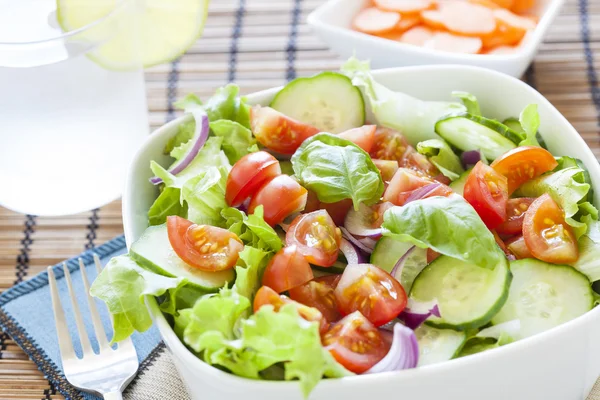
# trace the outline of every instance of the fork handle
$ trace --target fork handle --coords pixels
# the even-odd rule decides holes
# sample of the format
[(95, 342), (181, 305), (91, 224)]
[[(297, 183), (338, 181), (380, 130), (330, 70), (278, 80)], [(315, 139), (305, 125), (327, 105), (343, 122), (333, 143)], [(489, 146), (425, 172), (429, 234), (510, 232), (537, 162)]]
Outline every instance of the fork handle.
[(113, 392), (107, 393), (103, 395), (104, 400), (123, 400), (123, 399), (121, 391), (117, 391)]

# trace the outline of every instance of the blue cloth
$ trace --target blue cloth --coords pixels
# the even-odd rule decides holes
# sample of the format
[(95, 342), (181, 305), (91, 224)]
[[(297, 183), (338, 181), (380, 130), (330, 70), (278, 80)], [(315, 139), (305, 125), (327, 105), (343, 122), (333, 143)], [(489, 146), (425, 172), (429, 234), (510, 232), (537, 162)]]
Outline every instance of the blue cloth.
[[(78, 391), (69, 384), (64, 376), (61, 362), (49, 289), (47, 272), (42, 273), (0, 294), (0, 327), (25, 351), (56, 389), (68, 399), (97, 399), (97, 397)], [(80, 310), (83, 314), (85, 325), (93, 347), (97, 351), (97, 342), (94, 335), (78, 263), (79, 257), (84, 261), (90, 282), (97, 276), (93, 260), (93, 253), (98, 254), (104, 266), (113, 257), (127, 252), (123, 236), (116, 238), (97, 248), (87, 251), (76, 257), (66, 261), (72, 279)], [(153, 353), (160, 347), (160, 336), (156, 328), (152, 328), (143, 334), (136, 333), (132, 336), (141, 366), (148, 359), (153, 357)], [(69, 295), (61, 263), (53, 267), (62, 304), (72, 337), (78, 338)], [(107, 310), (102, 301), (96, 300), (104, 326), (110, 338), (113, 333)], [(77, 339), (72, 342), (77, 353), (81, 356), (81, 348)]]

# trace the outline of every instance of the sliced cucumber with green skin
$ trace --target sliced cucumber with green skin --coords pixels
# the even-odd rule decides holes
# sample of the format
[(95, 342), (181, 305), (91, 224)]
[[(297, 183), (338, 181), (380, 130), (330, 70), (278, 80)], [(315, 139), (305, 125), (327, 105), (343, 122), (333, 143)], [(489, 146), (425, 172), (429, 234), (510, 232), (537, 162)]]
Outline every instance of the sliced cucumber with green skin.
[(235, 273), (233, 269), (217, 272), (206, 272), (193, 267), (183, 261), (174, 251), (169, 241), (166, 224), (163, 224), (147, 228), (140, 238), (132, 244), (130, 251), (130, 256), (142, 267), (155, 273), (166, 276), (173, 277), (182, 277), (187, 279), (192, 286), (197, 286), (198, 289), (209, 292), (216, 292), (226, 284), (232, 284), (235, 279)]
[(521, 135), (497, 121), (465, 113), (461, 113), (445, 117), (437, 122), (435, 126), (435, 132), (455, 147), (463, 151), (480, 150), (488, 160), (494, 160), (511, 149), (515, 148), (521, 139)]
[(313, 126), (324, 132), (339, 133), (352, 128), (362, 126), (365, 121), (365, 104), (360, 90), (352, 84), (351, 79), (342, 74), (334, 72), (323, 72), (312, 77), (297, 78), (288, 83), (275, 97), (271, 103), (271, 107), (292, 118)]
[(426, 325), (422, 325), (414, 331), (417, 339), (419, 350), (419, 357), (418, 366), (429, 365), (449, 360), (458, 356), (467, 338), (467, 333), (450, 329), (439, 329)]
[(527, 337), (552, 328), (575, 318), (592, 309), (594, 302), (594, 298), (590, 282), (586, 277), (571, 266), (550, 264), (534, 259), (524, 259), (511, 262), (510, 268), (514, 276), (507, 302), (493, 319), (492, 324), (498, 324), (512, 320), (519, 319), (521, 324), (521, 334), (519, 338)]
[(413, 245), (409, 243), (399, 241), (389, 237), (384, 236), (377, 242), (370, 258), (370, 263), (390, 273), (398, 261)]
[(446, 256), (440, 256), (425, 268), (417, 277), (408, 296), (414, 301), (421, 302), (438, 301), (441, 318), (432, 316), (425, 323), (433, 327), (463, 330), (480, 327), (490, 322), (506, 301), (511, 280), (511, 274), (508, 268), (508, 262), (504, 259), (492, 270), (484, 268), (456, 259)]
[(392, 270), (392, 274), (401, 284), (406, 292), (410, 291), (414, 282), (414, 281), (419, 274), (427, 265), (427, 249), (413, 246), (404, 254), (398, 262), (400, 263), (397, 269)]
[[(523, 134), (523, 141), (526, 137), (526, 133), (523, 128), (518, 118), (512, 117), (508, 117), (510, 118), (505, 119), (502, 123), (507, 126), (514, 131), (518, 133)], [(547, 146), (544, 139), (538, 131), (536, 134), (536, 139), (542, 148), (547, 150)]]
[(459, 358), (479, 353), (499, 347), (498, 340), (493, 338), (485, 337), (473, 337), (468, 340), (464, 345), (457, 356)]
[(456, 193), (462, 196), (464, 195), (464, 187), (466, 183), (466, 181), (472, 169), (470, 169), (461, 174), (459, 178), (449, 184), (449, 187)]

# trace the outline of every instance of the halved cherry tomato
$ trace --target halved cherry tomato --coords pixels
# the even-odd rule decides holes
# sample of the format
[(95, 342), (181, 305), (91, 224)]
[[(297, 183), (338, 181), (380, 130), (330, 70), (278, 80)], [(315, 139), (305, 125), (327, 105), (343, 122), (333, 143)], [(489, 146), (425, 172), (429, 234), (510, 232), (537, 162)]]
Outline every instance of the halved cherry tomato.
[(506, 208), (508, 199), (507, 184), (507, 178), (490, 167), (479, 161), (468, 176), (464, 189), (464, 197), (473, 207), (489, 229), (493, 229), (506, 220)]
[[(404, 205), (416, 189), (436, 183), (433, 179), (413, 170), (405, 168), (400, 168), (396, 173), (390, 182), (383, 196), (383, 201), (388, 201), (396, 205), (400, 206)], [(447, 186), (442, 183), (436, 182), (440, 185), (435, 189), (429, 192), (420, 198), (426, 198), (436, 196), (447, 196), (452, 193), (452, 190)]]
[(407, 297), (403, 288), (397, 280), (385, 271), (371, 264), (354, 264), (347, 266), (335, 290), (335, 294), (340, 312), (344, 315), (359, 311), (372, 323), (376, 326), (380, 326), (396, 318), (405, 307), (407, 302)]
[(549, 263), (568, 264), (577, 261), (579, 254), (578, 245), (571, 227), (565, 221), (564, 212), (560, 207), (548, 194), (544, 194), (534, 201), (526, 212), (523, 223), (523, 237), (528, 248), (534, 257)]
[(327, 203), (321, 202), (313, 191), (309, 190), (308, 189), (306, 205), (303, 211), (304, 213), (308, 213), (319, 210), (326, 210), (334, 222), (337, 226), (345, 224), (344, 223), (345, 218), (353, 204), (351, 199), (346, 199), (333, 203)]
[(522, 233), (523, 220), (525, 213), (535, 198), (516, 198), (508, 200), (506, 209), (507, 215), (506, 221), (496, 227), (496, 231), (500, 234), (505, 235), (514, 235)]
[(430, 263), (439, 257), (441, 254), (434, 250), (430, 248), (428, 248), (426, 254), (426, 261), (428, 264)]
[(361, 148), (368, 153), (370, 152), (373, 146), (375, 139), (375, 132), (377, 128), (375, 125), (363, 125), (365, 126), (354, 128), (340, 133), (337, 135), (352, 142)]
[(314, 277), (311, 267), (302, 254), (298, 250), (296, 246), (287, 246), (277, 252), (269, 262), (264, 272), (262, 280), (262, 284), (271, 288), (277, 292), (280, 293), (301, 285), (313, 279)]
[(543, 148), (534, 146), (521, 146), (507, 152), (495, 160), (491, 165), (492, 168), (509, 179), (508, 180), (508, 194), (511, 194), (524, 183), (544, 173), (552, 170), (558, 165), (553, 155)]
[(227, 204), (233, 207), (238, 206), (246, 199), (254, 194), (264, 183), (281, 174), (280, 164), (276, 158), (270, 154), (264, 151), (251, 153), (243, 157), (235, 163), (228, 176), (226, 186), (226, 193), (225, 197)]
[(319, 210), (306, 214), (301, 214), (294, 219), (286, 234), (286, 242), (287, 246), (296, 246), (299, 253), (303, 255), (309, 263), (324, 267), (328, 267), (334, 264), (337, 259), (342, 236), (339, 227), (338, 229), (326, 210)]
[(394, 160), (385, 160), (373, 159), (372, 161), (379, 170), (381, 175), (384, 182), (390, 182), (394, 175), (398, 170), (399, 168), (398, 162)]
[(299, 315), (307, 321), (313, 322), (317, 322), (319, 325), (320, 332), (323, 333), (328, 329), (328, 323), (318, 309), (304, 305), (293, 300), (284, 295), (279, 295), (268, 286), (262, 286), (258, 291), (255, 296), (253, 304), (253, 309), (255, 313), (263, 306), (268, 304), (273, 306), (275, 313), (279, 311), (281, 307), (287, 304), (294, 304), (297, 308)]
[(508, 250), (518, 259), (530, 258), (534, 258), (533, 256), (527, 247), (524, 237), (520, 235), (510, 239), (506, 243)]
[(347, 316), (332, 326), (324, 335), (322, 340), (325, 347), (337, 361), (347, 369), (355, 373), (359, 374), (368, 370), (384, 358), (391, 346), (391, 343), (383, 337), (378, 329), (363, 316), (360, 312), (356, 311)]
[(198, 225), (188, 220), (178, 216), (167, 216), (167, 223), (168, 239), (176, 254), (184, 261), (192, 267), (205, 271), (212, 272), (226, 270), (234, 267), (239, 257), (239, 253), (244, 246), (241, 240), (233, 233), (225, 229), (208, 225)]
[(404, 155), (409, 146), (409, 145), (406, 139), (401, 133), (391, 129), (383, 127), (378, 127), (375, 134), (375, 141), (370, 152), (371, 157), (377, 159), (402, 161)]
[(406, 151), (402, 159), (399, 163), (400, 167), (408, 168), (422, 173), (432, 178), (438, 176), (440, 172), (429, 160), (427, 157), (419, 153), (411, 146), (409, 146)]
[(283, 154), (293, 154), (303, 141), (309, 137), (319, 133), (319, 129), (286, 116), (272, 108), (255, 105), (250, 109), (250, 119), (251, 129), (255, 137), (260, 143), (268, 148)]
[(296, 181), (287, 175), (279, 175), (274, 178), (262, 186), (251, 199), (248, 211), (252, 214), (258, 205), (264, 205), (264, 219), (269, 225), (273, 226), (281, 222), (288, 216), (297, 211), (304, 209), (307, 199), (307, 190)]
[(331, 275), (317, 278), (302, 285), (289, 290), (290, 298), (304, 305), (318, 309), (323, 315), (328, 322), (336, 322), (341, 318), (341, 314), (339, 313), (335, 296), (334, 291), (342, 275)]
[(505, 243), (502, 239), (498, 234), (496, 230), (491, 231), (494, 237), (497, 244), (504, 253), (509, 260), (513, 260), (515, 259), (513, 254), (509, 251)]

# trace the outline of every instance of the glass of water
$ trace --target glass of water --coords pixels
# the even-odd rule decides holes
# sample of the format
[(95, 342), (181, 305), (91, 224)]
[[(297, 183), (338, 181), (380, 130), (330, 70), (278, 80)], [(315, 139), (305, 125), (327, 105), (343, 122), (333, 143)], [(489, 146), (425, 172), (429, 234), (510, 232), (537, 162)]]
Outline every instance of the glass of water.
[[(0, 0), (0, 205), (18, 212), (39, 215), (66, 215), (93, 209), (118, 198), (122, 190), (129, 162), (148, 133), (148, 121), (143, 72), (137, 52), (135, 25), (132, 19), (135, 14), (136, 0), (115, 0), (113, 11), (74, 31), (63, 32), (57, 23), (56, 0)], [(116, 41), (121, 49), (119, 63), (107, 65), (101, 61)]]

